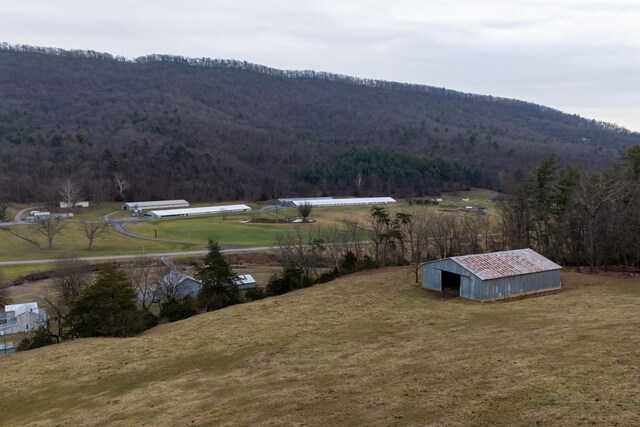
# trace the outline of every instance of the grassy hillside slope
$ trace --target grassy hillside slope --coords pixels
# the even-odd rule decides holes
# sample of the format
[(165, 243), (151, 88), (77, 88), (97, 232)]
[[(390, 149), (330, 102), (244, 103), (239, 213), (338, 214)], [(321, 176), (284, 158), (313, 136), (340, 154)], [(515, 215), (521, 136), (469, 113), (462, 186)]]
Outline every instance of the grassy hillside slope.
[(640, 403), (640, 314), (640, 283), (638, 279), (568, 273), (563, 278), (566, 288), (563, 292), (508, 302), (484, 304), (457, 299), (444, 300), (411, 284), (411, 272), (404, 267), (363, 273), (283, 296), (231, 308), (156, 328), (141, 336), (129, 339), (84, 339), (0, 359), (0, 411), (4, 423), (12, 425), (366, 425), (537, 425), (632, 424), (638, 420)]

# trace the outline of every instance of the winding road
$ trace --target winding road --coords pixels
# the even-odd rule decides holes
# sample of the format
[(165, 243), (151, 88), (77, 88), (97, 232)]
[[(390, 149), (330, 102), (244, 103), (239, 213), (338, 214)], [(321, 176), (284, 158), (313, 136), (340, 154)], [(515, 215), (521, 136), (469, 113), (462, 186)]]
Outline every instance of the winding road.
[[(62, 262), (75, 260), (90, 261), (128, 260), (143, 257), (161, 258), (168, 257), (202, 255), (207, 253), (207, 250), (199, 250), (197, 251), (185, 251), (158, 253), (148, 253), (121, 255), (86, 257), (71, 259), (42, 259), (32, 260), (10, 261), (1, 261), (0, 266), (39, 264), (45, 264), (55, 262)], [(265, 247), (243, 248), (230, 248), (222, 249), (221, 252), (226, 253), (235, 253), (258, 252), (268, 250), (278, 249), (278, 246), (263, 246)]]

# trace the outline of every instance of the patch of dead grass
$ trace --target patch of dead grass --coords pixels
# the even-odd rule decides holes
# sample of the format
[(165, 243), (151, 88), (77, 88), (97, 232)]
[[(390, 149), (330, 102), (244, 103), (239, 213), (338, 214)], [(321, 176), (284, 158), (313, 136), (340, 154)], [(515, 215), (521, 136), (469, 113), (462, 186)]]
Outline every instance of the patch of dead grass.
[(640, 280), (616, 275), (563, 274), (566, 291), (501, 303), (482, 304), (461, 299), (440, 300), (438, 295), (414, 286), (410, 268), (392, 268), (357, 274), (280, 297), (234, 307), (155, 328), (138, 337), (127, 339), (83, 339), (0, 359), (0, 409), (4, 423), (19, 425), (400, 425), (529, 425), (634, 424), (638, 418), (640, 375), (640, 313)]

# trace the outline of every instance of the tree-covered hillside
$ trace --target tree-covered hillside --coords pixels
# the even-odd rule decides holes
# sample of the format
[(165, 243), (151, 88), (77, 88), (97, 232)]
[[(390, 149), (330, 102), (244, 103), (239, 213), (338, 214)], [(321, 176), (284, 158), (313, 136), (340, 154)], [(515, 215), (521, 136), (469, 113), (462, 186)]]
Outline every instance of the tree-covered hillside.
[(577, 163), (590, 168), (605, 167), (617, 159), (621, 150), (640, 142), (640, 135), (612, 125), (585, 119), (526, 102), (467, 94), (433, 87), (367, 80), (312, 71), (288, 72), (237, 61), (197, 59), (155, 55), (129, 60), (99, 53), (0, 45), (0, 187), (4, 197), (19, 201), (49, 198), (55, 182), (70, 177), (82, 185), (86, 198), (109, 200), (119, 195), (113, 176), (130, 183), (125, 195), (134, 199), (185, 198), (192, 200), (261, 199), (287, 195), (388, 193), (399, 196), (433, 192), (461, 185), (508, 188), (515, 177), (526, 175), (543, 155), (555, 152), (562, 164)]

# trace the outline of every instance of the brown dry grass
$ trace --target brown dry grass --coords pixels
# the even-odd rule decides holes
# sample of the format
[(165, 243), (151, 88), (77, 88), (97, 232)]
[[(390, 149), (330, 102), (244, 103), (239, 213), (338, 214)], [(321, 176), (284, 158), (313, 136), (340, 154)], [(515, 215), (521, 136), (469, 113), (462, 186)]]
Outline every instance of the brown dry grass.
[(639, 420), (640, 388), (640, 280), (619, 275), (586, 275), (565, 273), (566, 291), (507, 302), (482, 304), (458, 299), (445, 300), (412, 284), (410, 269), (396, 268), (358, 274), (305, 290), (164, 325), (132, 339), (83, 339), (0, 359), (0, 412), (5, 425), (154, 425), (486, 425), (635, 425)]

